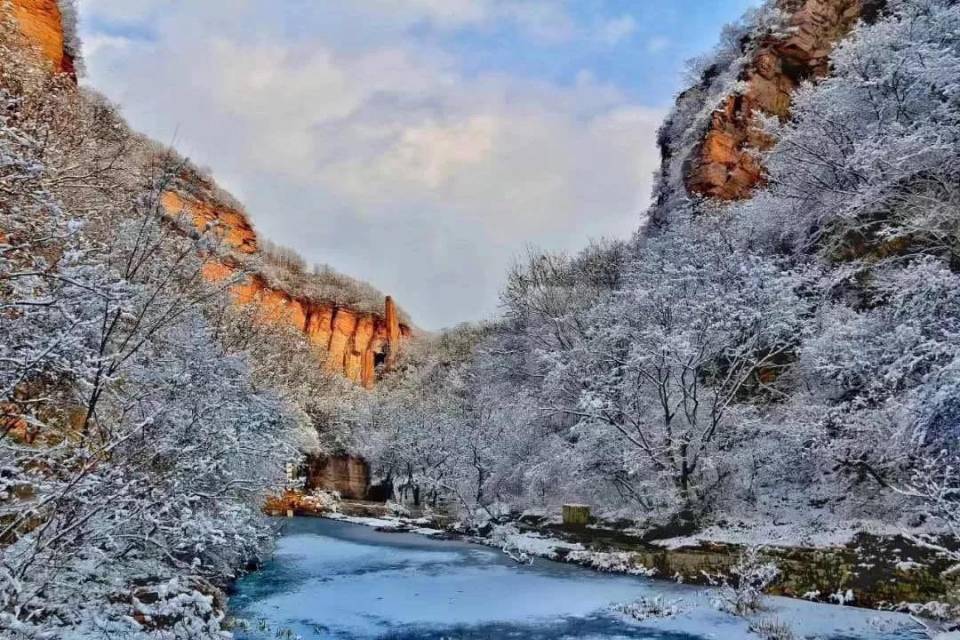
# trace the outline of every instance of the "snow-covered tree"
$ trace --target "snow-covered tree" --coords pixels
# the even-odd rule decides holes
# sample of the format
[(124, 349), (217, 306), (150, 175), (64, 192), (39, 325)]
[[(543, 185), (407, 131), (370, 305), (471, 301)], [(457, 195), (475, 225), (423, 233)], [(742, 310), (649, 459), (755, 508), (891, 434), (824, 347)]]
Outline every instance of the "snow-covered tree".
[(4, 116), (0, 124), (0, 530), (0, 635), (7, 637), (220, 637), (223, 608), (220, 586), (267, 545), (270, 531), (259, 512), (264, 492), (280, 483), (284, 461), (293, 456), (295, 412), (269, 388), (254, 386), (245, 351), (226, 352), (211, 322), (224, 290), (203, 282), (202, 266), (217, 253), (212, 239), (185, 234), (158, 210), (159, 194), (178, 165), (161, 153), (146, 161), (152, 147), (132, 146), (124, 126), (108, 137), (101, 128), (120, 123), (108, 106), (73, 93), (34, 92), (29, 68), (8, 67), (5, 83), (24, 73), (16, 94), (0, 88)]
[[(627, 457), (628, 470), (646, 489), (636, 492), (647, 506), (662, 501), (662, 491), (675, 491), (682, 504), (692, 504), (705, 483), (718, 482), (727, 474), (716, 452), (729, 449), (743, 435), (741, 423), (750, 412), (745, 407), (776, 391), (771, 386), (796, 347), (803, 304), (797, 294), (800, 278), (780, 265), (736, 249), (727, 236), (711, 224), (694, 229), (679, 227), (646, 243), (627, 275), (625, 286), (591, 314), (591, 329), (578, 347), (559, 357), (558, 380), (574, 376), (582, 387), (574, 406), (552, 408), (578, 418), (577, 432), (600, 430), (616, 434), (634, 454)], [(564, 381), (562, 396), (574, 385)]]
[(886, 17), (871, 25), (862, 25), (832, 53), (832, 73), (823, 81), (800, 88), (792, 97), (792, 117), (784, 123), (768, 123), (778, 143), (765, 160), (771, 187), (746, 206), (754, 213), (754, 223), (767, 231), (774, 240), (784, 240), (801, 250), (814, 246), (829, 258), (880, 257), (926, 250), (954, 257), (958, 174), (956, 156), (960, 138), (960, 10), (950, 0), (895, 0), (889, 3)]

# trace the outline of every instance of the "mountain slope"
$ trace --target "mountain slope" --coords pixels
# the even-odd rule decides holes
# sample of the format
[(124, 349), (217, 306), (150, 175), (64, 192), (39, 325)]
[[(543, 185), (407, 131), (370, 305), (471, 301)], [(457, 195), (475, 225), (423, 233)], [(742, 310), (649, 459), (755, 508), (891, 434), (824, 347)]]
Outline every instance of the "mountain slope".
[(713, 53), (698, 60), (692, 74), (698, 75), (696, 84), (680, 94), (661, 131), (659, 143), (663, 160), (659, 178), (658, 197), (662, 204), (685, 194), (726, 201), (746, 198), (764, 182), (764, 170), (757, 154), (770, 148), (773, 140), (761, 130), (759, 120), (766, 115), (785, 120), (789, 115), (793, 92), (804, 82), (824, 77), (829, 72), (829, 56), (835, 45), (852, 30), (859, 20), (870, 22), (878, 16), (884, 0), (778, 0), (765, 6), (739, 24), (728, 26), (721, 43)]
[(324, 366), (369, 389), (375, 384), (378, 365), (390, 366), (401, 349), (403, 341), (413, 335), (409, 323), (401, 321), (401, 313), (390, 296), (384, 297), (370, 286), (328, 270), (311, 274), (305, 267), (274, 259), (260, 247), (261, 242), (241, 207), (209, 180), (194, 171), (184, 170), (163, 194), (161, 202), (167, 214), (172, 217), (184, 216), (199, 233), (209, 229), (221, 240), (219, 261), (206, 267), (205, 273), (212, 283), (236, 279), (239, 273), (248, 274), (230, 287), (234, 301), (241, 306), (253, 305), (258, 311), (255, 315), (265, 322), (286, 324), (300, 329), (313, 343), (325, 351)]
[[(176, 218), (182, 215), (200, 233), (210, 228), (222, 241), (221, 252), (223, 257), (218, 266), (207, 266), (206, 273), (215, 283), (230, 277), (244, 280), (232, 286), (234, 299), (240, 306), (253, 305), (261, 311), (255, 315), (262, 321), (292, 325), (305, 333), (313, 343), (325, 351), (323, 366), (369, 388), (375, 384), (378, 365), (390, 366), (400, 350), (402, 341), (412, 335), (411, 327), (390, 296), (385, 297), (369, 286), (328, 270), (315, 277), (301, 271), (293, 272), (287, 265), (272, 263), (260, 250), (258, 237), (241, 205), (200, 172), (184, 164), (181, 172), (163, 193), (161, 203), (169, 216)], [(78, 56), (73, 34), (73, 5), (55, 0), (11, 0), (12, 14), (24, 36), (55, 71), (75, 76), (74, 61)], [(235, 277), (241, 272), (247, 274), (246, 278)]]

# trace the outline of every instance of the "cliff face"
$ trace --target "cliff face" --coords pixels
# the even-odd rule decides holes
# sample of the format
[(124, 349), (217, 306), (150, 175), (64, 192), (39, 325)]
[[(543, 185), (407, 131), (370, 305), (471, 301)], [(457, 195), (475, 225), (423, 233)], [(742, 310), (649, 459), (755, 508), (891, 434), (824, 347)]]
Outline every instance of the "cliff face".
[[(295, 297), (283, 290), (269, 286), (262, 277), (254, 275), (231, 287), (231, 294), (237, 305), (256, 305), (259, 317), (264, 321), (289, 324), (303, 331), (311, 341), (327, 350), (325, 367), (369, 388), (374, 385), (377, 364), (391, 364), (393, 355), (399, 350), (401, 337), (409, 336), (409, 329), (387, 321), (386, 316), (357, 311), (330, 303)], [(211, 263), (204, 272), (208, 279), (215, 281), (233, 275), (235, 269), (222, 263)], [(389, 295), (384, 302), (388, 311), (395, 307)]]
[(881, 6), (879, 0), (779, 0), (776, 5), (788, 15), (787, 28), (775, 35), (764, 35), (754, 46), (749, 60), (740, 74), (744, 89), (741, 93), (727, 96), (713, 113), (701, 142), (694, 151), (684, 176), (686, 189), (692, 194), (723, 200), (745, 199), (764, 180), (763, 171), (752, 151), (766, 149), (770, 143), (757, 128), (755, 112), (784, 118), (789, 115), (792, 92), (805, 80), (824, 76), (829, 68), (829, 56), (836, 43), (849, 33), (859, 18), (872, 19)]
[(162, 194), (161, 203), (166, 212), (173, 213), (182, 213), (188, 216), (199, 233), (211, 227), (222, 241), (236, 251), (246, 254), (254, 254), (257, 250), (257, 239), (254, 231), (244, 214), (226, 205), (213, 205), (200, 199), (192, 198), (174, 191), (167, 191)]
[[(264, 276), (254, 274), (231, 286), (230, 291), (235, 304), (243, 306), (255, 305), (260, 321), (291, 325), (304, 332), (314, 344), (321, 346), (327, 352), (324, 367), (368, 388), (375, 384), (377, 364), (390, 366), (400, 349), (402, 341), (412, 335), (409, 326), (400, 323), (396, 305), (390, 296), (385, 297), (383, 314), (361, 311), (331, 302), (311, 299), (269, 284)], [(203, 198), (203, 188), (198, 188), (199, 194), (192, 195), (170, 190), (163, 194), (161, 204), (169, 216), (186, 215), (199, 232), (211, 228), (229, 250), (248, 256), (258, 254), (257, 236), (245, 215), (234, 207), (216, 200)], [(218, 282), (235, 275), (240, 267), (232, 260), (224, 259), (204, 265), (204, 275), (210, 282)]]
[(307, 472), (305, 483), (305, 489), (309, 492), (316, 490), (335, 491), (339, 493), (342, 498), (360, 500), (367, 498), (370, 484), (370, 471), (369, 466), (363, 458), (350, 455), (341, 455), (337, 456), (308, 456), (306, 460)]
[[(400, 322), (396, 306), (390, 296), (386, 297), (382, 313), (356, 309), (333, 301), (319, 300), (271, 285), (264, 276), (254, 275), (231, 287), (232, 298), (240, 305), (257, 305), (259, 318), (265, 321), (291, 324), (307, 334), (312, 342), (321, 346), (327, 351), (325, 366), (366, 387), (374, 385), (377, 364), (391, 365), (403, 341), (411, 335), (410, 327)], [(226, 254), (235, 256), (237, 260), (227, 258), (207, 265), (204, 272), (209, 281), (220, 281), (236, 273), (243, 258), (256, 259), (260, 254), (257, 236), (241, 207), (211, 181), (187, 165), (161, 196), (161, 207), (168, 216), (185, 216), (199, 233), (209, 229), (221, 239)], [(7, 6), (23, 36), (56, 71), (75, 75), (74, 59), (70, 50), (69, 24), (65, 27), (65, 16), (57, 0), (0, 0), (0, 8)]]
[(42, 54), (51, 64), (55, 70), (75, 75), (74, 58), (68, 50), (64, 29), (63, 15), (57, 0), (12, 0), (12, 14), (26, 39), (38, 48)]

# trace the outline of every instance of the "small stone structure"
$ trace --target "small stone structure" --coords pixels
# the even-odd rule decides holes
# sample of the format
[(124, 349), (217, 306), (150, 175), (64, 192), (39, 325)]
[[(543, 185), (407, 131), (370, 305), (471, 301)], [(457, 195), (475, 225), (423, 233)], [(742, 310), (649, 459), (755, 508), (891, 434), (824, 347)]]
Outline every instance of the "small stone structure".
[(564, 504), (562, 507), (562, 520), (564, 525), (569, 526), (584, 526), (589, 523), (590, 515), (590, 506), (581, 504)]

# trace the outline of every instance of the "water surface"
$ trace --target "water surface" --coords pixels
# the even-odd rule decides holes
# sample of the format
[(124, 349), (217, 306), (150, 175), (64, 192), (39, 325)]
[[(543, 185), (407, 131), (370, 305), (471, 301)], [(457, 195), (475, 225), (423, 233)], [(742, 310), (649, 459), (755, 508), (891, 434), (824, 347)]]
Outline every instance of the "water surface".
[[(567, 638), (669, 640), (733, 640), (753, 637), (746, 621), (716, 610), (711, 603), (715, 594), (708, 589), (634, 577), (603, 574), (569, 565), (537, 559), (532, 565), (518, 565), (497, 550), (464, 542), (435, 540), (417, 534), (380, 532), (368, 527), (325, 519), (297, 518), (287, 520), (275, 556), (261, 570), (240, 580), (231, 603), (232, 614), (247, 621), (251, 629), (236, 633), (240, 640), (263, 640), (281, 637), (312, 639), (474, 640), (495, 638), (548, 640)], [(758, 617), (786, 622), (801, 636), (833, 640), (905, 640), (919, 637), (905, 616), (770, 597), (768, 608)], [(659, 596), (679, 602), (682, 612), (675, 616), (637, 622), (610, 610), (612, 604)]]

